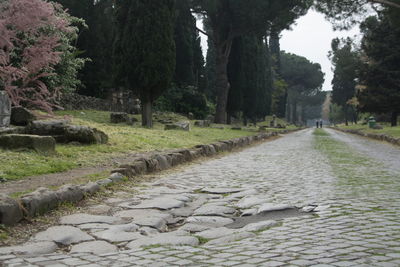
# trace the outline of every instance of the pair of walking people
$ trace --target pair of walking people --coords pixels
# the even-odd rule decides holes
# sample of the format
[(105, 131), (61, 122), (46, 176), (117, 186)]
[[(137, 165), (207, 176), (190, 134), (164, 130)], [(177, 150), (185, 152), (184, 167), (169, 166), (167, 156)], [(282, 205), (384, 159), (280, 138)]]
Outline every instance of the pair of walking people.
[(323, 120), (322, 119), (320, 120), (316, 120), (316, 128), (322, 128), (323, 126)]

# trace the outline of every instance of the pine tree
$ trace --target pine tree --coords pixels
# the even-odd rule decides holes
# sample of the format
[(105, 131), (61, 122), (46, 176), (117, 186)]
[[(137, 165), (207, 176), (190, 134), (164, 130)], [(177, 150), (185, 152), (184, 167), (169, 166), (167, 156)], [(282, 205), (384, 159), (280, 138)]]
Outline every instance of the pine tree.
[(174, 38), (175, 0), (134, 0), (128, 1), (120, 0), (116, 2), (117, 21), (115, 47), (114, 51), (115, 55), (115, 68), (119, 78), (124, 82), (127, 88), (139, 93), (142, 105), (142, 125), (148, 127), (152, 127), (152, 103), (170, 86), (175, 70), (175, 61), (176, 54)]

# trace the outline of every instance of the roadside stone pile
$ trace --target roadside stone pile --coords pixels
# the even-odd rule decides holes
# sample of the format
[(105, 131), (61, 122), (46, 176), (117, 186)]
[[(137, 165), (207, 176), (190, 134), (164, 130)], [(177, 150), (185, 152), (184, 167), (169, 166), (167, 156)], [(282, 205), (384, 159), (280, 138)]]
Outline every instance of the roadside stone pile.
[(30, 111), (22, 107), (13, 107), (11, 113), (11, 125), (14, 126), (0, 128), (0, 147), (6, 149), (31, 149), (43, 154), (54, 154), (56, 142), (57, 143), (90, 144), (104, 144), (108, 142), (108, 136), (102, 131), (86, 126), (79, 126), (70, 124), (70, 122), (66, 120), (37, 120), (37, 117)]

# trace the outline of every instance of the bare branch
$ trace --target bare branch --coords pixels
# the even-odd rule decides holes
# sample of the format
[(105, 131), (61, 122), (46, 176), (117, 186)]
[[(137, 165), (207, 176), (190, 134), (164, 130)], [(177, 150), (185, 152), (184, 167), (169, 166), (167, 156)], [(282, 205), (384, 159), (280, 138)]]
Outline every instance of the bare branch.
[(201, 29), (197, 27), (196, 26), (196, 30), (201, 33), (205, 35), (209, 38), (213, 39), (213, 37), (209, 34)]

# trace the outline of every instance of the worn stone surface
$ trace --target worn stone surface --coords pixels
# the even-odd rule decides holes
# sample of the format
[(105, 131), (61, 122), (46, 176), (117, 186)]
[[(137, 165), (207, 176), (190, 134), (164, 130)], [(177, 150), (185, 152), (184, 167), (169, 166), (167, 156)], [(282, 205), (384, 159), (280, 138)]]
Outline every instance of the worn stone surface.
[(162, 231), (166, 229), (166, 225), (167, 221), (173, 217), (169, 214), (165, 213), (155, 210), (144, 210), (138, 209), (136, 210), (130, 210), (120, 211), (114, 214), (114, 216), (132, 219), (132, 222), (138, 225), (143, 226), (149, 226), (157, 229)]
[(229, 218), (227, 218), (216, 216), (192, 216), (194, 217), (189, 217), (186, 222), (193, 223), (207, 225), (213, 226), (215, 227), (224, 226), (233, 222), (233, 220)]
[(199, 244), (199, 243), (198, 239), (192, 236), (188, 236), (187, 234), (183, 233), (176, 232), (172, 232), (170, 233), (166, 233), (162, 234), (152, 237), (145, 237), (128, 243), (127, 247), (131, 249), (132, 249), (145, 246), (164, 245), (168, 245), (179, 246), (186, 245), (195, 246)]
[(227, 244), (231, 242), (238, 241), (247, 238), (255, 237), (256, 236), (254, 233), (246, 232), (236, 232), (238, 233), (233, 233), (229, 235), (224, 236), (207, 242), (207, 246), (208, 245)]
[(198, 216), (223, 216), (230, 215), (236, 212), (236, 209), (230, 207), (208, 204), (209, 205), (205, 205), (194, 211), (193, 215)]
[(243, 198), (237, 203), (237, 207), (241, 208), (242, 209), (248, 209), (257, 205), (260, 205), (266, 202), (266, 200), (257, 196), (251, 196), (251, 195)]
[(46, 212), (55, 208), (59, 204), (56, 192), (50, 190), (46, 188), (38, 188), (37, 190), (21, 197), (21, 203), (23, 206), (27, 216), (32, 217), (38, 214), (42, 214)]
[(289, 209), (293, 209), (294, 207), (290, 205), (283, 204), (265, 203), (263, 204), (262, 204), (258, 210), (258, 213), (262, 213), (267, 212), (277, 211)]
[(121, 219), (121, 218), (114, 216), (106, 216), (94, 215), (82, 213), (76, 213), (78, 214), (74, 214), (66, 216), (60, 218), (60, 222), (61, 224), (72, 225), (76, 225), (92, 223), (99, 223), (112, 224), (123, 221)]
[(13, 150), (17, 149), (28, 150), (28, 149), (33, 150), (39, 153), (48, 154), (55, 154), (55, 145), (56, 143), (54, 138), (49, 136), (25, 135), (27, 134), (7, 134), (5, 135), (0, 135), (0, 147), (6, 149), (13, 149)]
[(135, 224), (128, 224), (124, 225), (118, 225), (109, 227), (107, 230), (96, 232), (92, 234), (98, 239), (100, 239), (108, 241), (113, 243), (120, 242), (132, 241), (133, 240), (139, 239), (144, 236), (142, 236), (139, 232), (135, 232), (140, 228)]
[(77, 228), (70, 226), (53, 226), (44, 231), (37, 234), (31, 239), (34, 241), (51, 241), (55, 242), (59, 244), (66, 245), (78, 243), (80, 242), (93, 240), (94, 238)]
[(162, 198), (157, 198), (149, 200), (146, 200), (141, 203), (137, 205), (131, 206), (132, 208), (139, 209), (145, 209), (154, 208), (162, 210), (167, 210), (175, 208), (179, 208), (184, 206), (184, 202), (180, 200), (174, 199), (176, 198), (166, 197), (160, 197)]
[(13, 225), (20, 221), (23, 217), (22, 209), (21, 208), (19, 203), (14, 199), (10, 198), (6, 195), (2, 194), (0, 194), (0, 224), (9, 225)]
[(207, 187), (202, 189), (202, 192), (214, 194), (225, 194), (236, 193), (242, 191), (242, 189), (238, 188), (211, 188)]
[(89, 241), (72, 246), (70, 253), (86, 253), (103, 254), (108, 253), (117, 252), (118, 250), (117, 246), (114, 245), (104, 241)]
[(207, 239), (215, 239), (232, 235), (236, 230), (237, 233), (237, 230), (229, 229), (225, 227), (217, 227), (219, 228), (215, 228), (209, 229), (195, 234), (198, 236)]
[(278, 222), (273, 220), (266, 220), (268, 221), (263, 221), (256, 223), (252, 223), (247, 225), (240, 230), (250, 232), (255, 232), (267, 229), (268, 228), (278, 225)]

